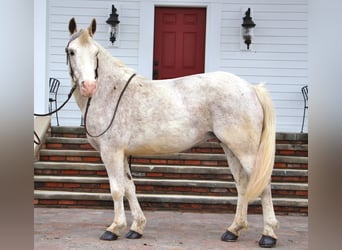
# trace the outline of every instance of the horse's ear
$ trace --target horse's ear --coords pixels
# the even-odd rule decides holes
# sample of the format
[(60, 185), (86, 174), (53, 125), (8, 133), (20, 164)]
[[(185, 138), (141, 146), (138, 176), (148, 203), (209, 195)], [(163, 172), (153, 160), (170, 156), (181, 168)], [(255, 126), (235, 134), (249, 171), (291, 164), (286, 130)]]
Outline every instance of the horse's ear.
[(97, 19), (93, 18), (91, 23), (89, 27), (88, 28), (89, 33), (92, 37), (93, 36), (96, 30), (96, 20)]
[(70, 35), (75, 34), (73, 33), (77, 32), (77, 27), (76, 22), (74, 16), (69, 22), (69, 28), (68, 26), (70, 34)]

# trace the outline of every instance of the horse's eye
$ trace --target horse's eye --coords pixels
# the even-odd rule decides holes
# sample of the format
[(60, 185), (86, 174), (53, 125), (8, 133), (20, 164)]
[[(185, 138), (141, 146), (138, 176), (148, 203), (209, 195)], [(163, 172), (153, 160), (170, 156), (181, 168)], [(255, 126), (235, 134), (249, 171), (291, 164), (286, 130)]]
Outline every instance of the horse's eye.
[(76, 53), (72, 50), (70, 50), (69, 53), (70, 56), (74, 56), (75, 54)]

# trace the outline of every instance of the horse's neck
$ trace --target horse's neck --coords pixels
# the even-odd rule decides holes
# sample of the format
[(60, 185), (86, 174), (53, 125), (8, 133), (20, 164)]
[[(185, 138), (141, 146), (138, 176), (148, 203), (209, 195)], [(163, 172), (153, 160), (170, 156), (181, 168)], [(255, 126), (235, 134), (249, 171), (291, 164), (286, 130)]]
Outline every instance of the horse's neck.
[(101, 85), (101, 91), (105, 92), (100, 94), (103, 96), (114, 88), (118, 90), (122, 89), (129, 78), (134, 72), (134, 70), (126, 66), (123, 62), (118, 59), (114, 57), (108, 52), (102, 49), (99, 55), (99, 66), (98, 70), (99, 74), (99, 82)]

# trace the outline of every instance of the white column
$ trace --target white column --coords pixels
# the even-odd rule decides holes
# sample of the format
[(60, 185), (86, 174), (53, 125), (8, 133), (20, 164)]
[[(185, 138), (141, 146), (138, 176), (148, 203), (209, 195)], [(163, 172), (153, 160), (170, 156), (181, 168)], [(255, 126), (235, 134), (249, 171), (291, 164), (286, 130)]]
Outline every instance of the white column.
[(48, 108), (48, 84), (46, 74), (46, 41), (47, 31), (46, 27), (47, 21), (47, 4), (45, 0), (34, 0), (34, 113), (45, 113)]
[(138, 73), (152, 80), (152, 75), (153, 65), (152, 67), (153, 59), (153, 51), (154, 29), (154, 4), (149, 1), (141, 1), (140, 6), (140, 27), (139, 44)]
[(222, 5), (219, 3), (211, 3), (207, 6), (206, 41), (205, 56), (205, 72), (209, 72), (216, 71), (220, 69), (220, 48), (221, 26), (221, 13)]

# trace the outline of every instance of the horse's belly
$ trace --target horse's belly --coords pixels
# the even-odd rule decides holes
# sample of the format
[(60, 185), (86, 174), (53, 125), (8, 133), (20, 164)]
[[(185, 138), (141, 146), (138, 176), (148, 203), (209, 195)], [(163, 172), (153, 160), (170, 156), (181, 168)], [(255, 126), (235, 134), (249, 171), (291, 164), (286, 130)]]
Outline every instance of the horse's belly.
[(184, 133), (155, 133), (160, 136), (146, 136), (145, 138), (137, 136), (137, 138), (133, 139), (127, 148), (128, 153), (139, 155), (163, 154), (180, 152), (190, 148), (194, 145), (212, 136), (212, 133), (203, 132), (199, 133), (195, 132), (184, 131)]

